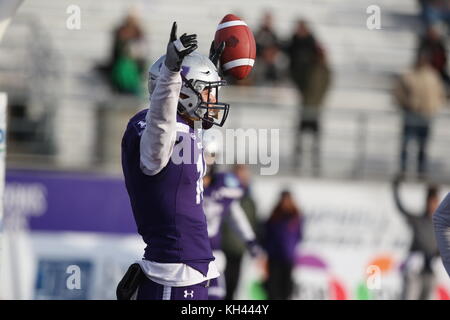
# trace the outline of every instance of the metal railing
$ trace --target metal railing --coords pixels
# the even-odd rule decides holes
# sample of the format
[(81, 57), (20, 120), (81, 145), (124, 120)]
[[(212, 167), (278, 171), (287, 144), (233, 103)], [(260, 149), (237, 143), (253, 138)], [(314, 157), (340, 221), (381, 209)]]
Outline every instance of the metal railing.
[[(301, 159), (306, 160), (304, 165), (300, 168), (296, 168), (293, 162), (295, 138), (300, 135), (297, 129), (299, 119), (300, 107), (295, 104), (287, 104), (270, 102), (244, 103), (237, 101), (229, 101), (234, 107), (227, 128), (246, 128), (253, 127), (280, 130), (280, 174), (306, 176), (312, 176), (351, 179), (365, 179), (380, 180), (391, 179), (400, 172), (400, 152), (403, 128), (403, 120), (402, 113), (394, 106), (390, 109), (383, 109), (371, 110), (369, 102), (366, 107), (347, 109), (328, 106), (322, 109), (319, 155), (320, 163), (319, 173), (314, 169), (312, 141), (302, 149)], [(436, 116), (432, 122), (427, 148), (428, 160), (428, 179), (438, 182), (450, 182), (450, 114), (449, 110), (443, 110)], [(416, 170), (417, 149), (412, 142), (408, 148), (408, 175), (415, 178)], [(308, 141), (308, 134), (305, 134), (304, 140)]]

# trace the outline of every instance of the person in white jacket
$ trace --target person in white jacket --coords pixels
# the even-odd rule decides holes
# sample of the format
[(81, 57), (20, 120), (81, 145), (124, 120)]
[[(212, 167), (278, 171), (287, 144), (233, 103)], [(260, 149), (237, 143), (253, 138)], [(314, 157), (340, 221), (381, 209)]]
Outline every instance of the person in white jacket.
[(436, 238), (443, 264), (450, 277), (450, 193), (448, 193), (435, 212), (433, 216), (433, 221)]

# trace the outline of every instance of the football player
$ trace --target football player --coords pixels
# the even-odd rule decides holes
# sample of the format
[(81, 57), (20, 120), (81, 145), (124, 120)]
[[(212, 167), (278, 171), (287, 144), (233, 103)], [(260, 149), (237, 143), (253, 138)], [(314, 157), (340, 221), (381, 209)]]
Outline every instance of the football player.
[(224, 300), (226, 293), (226, 289), (225, 280), (223, 274), (226, 264), (226, 259), (221, 247), (221, 226), (226, 218), (241, 240), (245, 243), (248, 250), (253, 258), (263, 257), (263, 251), (257, 243), (255, 235), (249, 222), (239, 202), (242, 196), (244, 191), (237, 177), (231, 172), (216, 172), (216, 165), (209, 165), (207, 173), (204, 178), (204, 209), (207, 220), (208, 228), (208, 233), (216, 263), (221, 276), (212, 280), (208, 292), (210, 300)]
[(122, 165), (125, 181), (138, 231), (146, 244), (144, 258), (131, 266), (119, 284), (117, 290), (117, 299), (160, 300), (207, 300), (209, 281), (219, 276), (212, 252), (207, 230), (207, 224), (203, 209), (203, 179), (205, 168), (202, 146), (202, 130), (210, 128), (214, 124), (222, 126), (228, 114), (229, 104), (218, 102), (219, 88), (226, 84), (220, 78), (215, 64), (224, 48), (224, 42), (214, 51), (214, 47), (210, 58), (194, 52), (197, 48), (196, 34), (176, 36), (177, 24), (173, 23), (166, 54), (156, 61), (150, 69), (149, 78), (150, 107), (137, 113), (129, 122), (122, 140)]
[(433, 216), (433, 220), (436, 238), (441, 256), (444, 266), (450, 277), (450, 194), (449, 192), (437, 209)]

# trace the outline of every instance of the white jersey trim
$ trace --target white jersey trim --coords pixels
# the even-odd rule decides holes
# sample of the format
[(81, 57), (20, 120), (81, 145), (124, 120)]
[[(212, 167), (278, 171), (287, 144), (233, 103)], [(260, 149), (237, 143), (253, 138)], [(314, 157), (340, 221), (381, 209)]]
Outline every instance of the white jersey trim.
[(208, 271), (206, 277), (199, 271), (183, 263), (159, 263), (154, 261), (144, 260), (135, 261), (140, 265), (142, 270), (149, 279), (164, 286), (177, 287), (182, 287), (196, 284), (219, 277), (220, 274), (214, 261), (209, 262)]
[(226, 265), (226, 257), (223, 251), (221, 250), (213, 250), (213, 255), (215, 258), (215, 262), (219, 272), (222, 273), (225, 271)]

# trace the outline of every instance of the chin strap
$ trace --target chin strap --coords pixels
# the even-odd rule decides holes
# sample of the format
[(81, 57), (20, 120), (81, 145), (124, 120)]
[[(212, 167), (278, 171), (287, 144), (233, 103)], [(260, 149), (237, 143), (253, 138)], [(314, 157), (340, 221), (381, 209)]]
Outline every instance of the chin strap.
[[(183, 117), (189, 124), (192, 127), (194, 127), (194, 123), (195, 121), (199, 121), (200, 119), (199, 120), (195, 120), (190, 117), (181, 105), (181, 108), (179, 103), (179, 105), (177, 111), (179, 115)], [(207, 121), (202, 120), (202, 129), (206, 130), (210, 129), (213, 125), (214, 124)]]
[(178, 102), (177, 111), (179, 115), (184, 115), (186, 114), (186, 110), (185, 109), (180, 102)]

